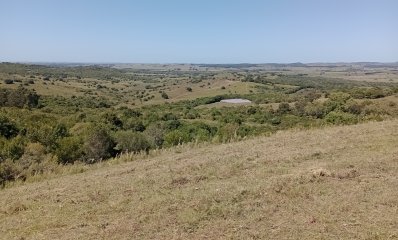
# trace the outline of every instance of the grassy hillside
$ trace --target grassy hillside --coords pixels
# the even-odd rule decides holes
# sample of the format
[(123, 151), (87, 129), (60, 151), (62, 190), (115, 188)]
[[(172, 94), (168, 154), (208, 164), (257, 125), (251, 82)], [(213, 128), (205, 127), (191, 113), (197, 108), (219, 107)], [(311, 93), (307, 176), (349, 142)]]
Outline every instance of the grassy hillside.
[(233, 143), (212, 146), (208, 145), (196, 148), (180, 147), (164, 150), (157, 156), (139, 159), (126, 163), (97, 168), (78, 174), (62, 176), (56, 178), (9, 188), (0, 191), (0, 239), (7, 239), (308, 239), (398, 239), (398, 120), (302, 131), (282, 131), (270, 137), (264, 137)]

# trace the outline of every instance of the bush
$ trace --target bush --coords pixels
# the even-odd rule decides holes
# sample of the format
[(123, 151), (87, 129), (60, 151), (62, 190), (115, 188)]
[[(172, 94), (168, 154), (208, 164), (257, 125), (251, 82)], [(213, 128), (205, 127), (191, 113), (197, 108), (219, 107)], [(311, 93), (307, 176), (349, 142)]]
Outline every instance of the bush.
[(391, 94), (391, 93), (380, 88), (357, 88), (353, 90), (351, 94), (352, 94), (354, 98), (363, 99), (375, 99), (384, 97)]
[(290, 107), (289, 103), (280, 103), (277, 110), (278, 113), (283, 114), (290, 112)]
[(329, 95), (329, 100), (336, 102), (340, 105), (344, 104), (346, 102), (351, 98), (350, 94), (341, 92), (334, 92)]
[(307, 101), (299, 100), (301, 101), (297, 101), (294, 105), (295, 109), (295, 114), (296, 114), (300, 116), (304, 116), (305, 114), (305, 107), (306, 107), (308, 102)]
[(201, 128), (197, 130), (195, 134), (195, 140), (200, 142), (204, 142), (210, 140), (211, 137), (211, 133), (208, 131), (204, 129), (201, 129)]
[(165, 138), (165, 145), (168, 146), (173, 146), (177, 145), (191, 141), (191, 137), (190, 136), (187, 132), (179, 130), (175, 130), (166, 134), (164, 140)]
[(13, 80), (9, 79), (5, 79), (3, 82), (6, 84), (12, 84), (15, 82)]
[(237, 138), (237, 132), (239, 128), (239, 125), (235, 123), (229, 123), (219, 128), (217, 135), (218, 135), (220, 143), (221, 142), (227, 142), (233, 139)]
[(8, 181), (12, 181), (17, 179), (19, 174), (19, 171), (13, 161), (9, 159), (8, 159), (5, 161), (0, 163), (0, 185), (3, 186)]
[(131, 119), (127, 119), (123, 125), (123, 129), (126, 130), (132, 130), (140, 132), (143, 132), (145, 130), (145, 126), (143, 124), (141, 120), (136, 120), (138, 119), (129, 118)]
[(33, 176), (38, 174), (42, 174), (45, 172), (49, 172), (56, 168), (57, 168), (57, 164), (54, 160), (52, 154), (47, 154), (44, 146), (39, 143), (29, 143), (25, 148), (24, 154), (22, 156), (19, 160), (15, 162), (19, 171), (19, 177), (24, 180), (29, 176)]
[(0, 116), (0, 136), (2, 136), (8, 139), (17, 135), (19, 131), (15, 123), (11, 122), (8, 118), (4, 116)]
[(115, 144), (113, 140), (105, 129), (97, 127), (92, 129), (88, 136), (87, 136), (86, 140), (84, 144), (84, 151), (86, 159), (85, 159), (88, 163), (92, 163), (106, 159), (112, 157), (116, 155), (116, 151), (114, 150)]
[(332, 111), (325, 116), (325, 121), (329, 123), (336, 124), (353, 124), (358, 122), (358, 117), (355, 115), (354, 114), (337, 111)]
[(228, 115), (224, 116), (223, 115), (222, 122), (227, 123), (234, 123), (239, 124), (239, 125), (243, 123), (243, 117), (239, 114), (226, 114)]
[(16, 89), (1, 89), (0, 94), (0, 106), (5, 106), (23, 108), (24, 106), (33, 107), (37, 107), (39, 103), (39, 96), (35, 91), (29, 90), (21, 86)]
[(354, 101), (347, 101), (346, 105), (344, 107), (344, 111), (347, 112), (358, 115), (361, 114), (363, 107), (364, 106)]
[(174, 114), (169, 112), (164, 114), (163, 114), (161, 118), (162, 121), (176, 120), (179, 118)]
[(124, 152), (132, 152), (137, 153), (143, 151), (144, 151), (148, 152), (151, 146), (149, 142), (145, 136), (142, 133), (130, 131), (120, 131), (116, 133), (115, 137), (117, 145), (116, 144), (116, 149), (121, 151)]
[(7, 141), (0, 141), (0, 158), (5, 159), (9, 158), (9, 159), (13, 160), (18, 159), (23, 155), (25, 146), (26, 145), (26, 141), (25, 139), (18, 135), (18, 136), (11, 139)]
[(188, 92), (192, 92), (192, 88), (191, 87), (187, 87), (186, 89)]
[(282, 121), (280, 117), (272, 117), (274, 118), (270, 119), (271, 124), (274, 125), (278, 125), (282, 123)]
[(27, 132), (27, 136), (31, 142), (39, 142), (45, 146), (49, 149), (54, 149), (57, 147), (56, 144), (57, 140), (63, 137), (67, 136), (68, 133), (66, 127), (62, 124), (53, 125), (49, 123), (46, 124), (44, 121), (47, 120), (42, 118), (37, 118), (43, 121), (40, 125), (34, 125), (30, 127)]
[(325, 108), (322, 104), (315, 102), (314, 103), (310, 103), (308, 104), (304, 107), (304, 111), (307, 116), (312, 116), (318, 118), (323, 118), (323, 117), (325, 114)]
[(84, 152), (82, 148), (83, 144), (82, 140), (80, 138), (76, 137), (66, 137), (59, 140), (58, 139), (57, 145), (57, 149), (56, 147), (55, 153), (58, 158), (58, 162), (63, 164), (76, 162), (75, 161), (83, 159), (84, 155)]
[(151, 145), (156, 147), (160, 147), (163, 145), (164, 139), (164, 135), (165, 131), (163, 126), (159, 123), (155, 123), (157, 124), (153, 124), (148, 127), (145, 132), (148, 137), (148, 139), (151, 143)]
[(165, 99), (169, 99), (169, 96), (164, 92), (162, 92), (161, 95), (162, 98)]
[(174, 130), (178, 129), (181, 125), (181, 122), (178, 120), (168, 120), (170, 121), (166, 121), (164, 124), (164, 128), (167, 130)]

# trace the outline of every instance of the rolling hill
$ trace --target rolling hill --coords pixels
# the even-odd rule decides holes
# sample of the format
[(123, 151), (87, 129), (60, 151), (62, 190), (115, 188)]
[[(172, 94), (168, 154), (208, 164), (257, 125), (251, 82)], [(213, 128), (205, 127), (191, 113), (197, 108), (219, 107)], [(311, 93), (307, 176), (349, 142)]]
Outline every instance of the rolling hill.
[[(62, 176), (0, 190), (0, 239), (7, 239), (398, 239), (398, 120), (393, 120), (311, 130), (281, 131), (269, 137), (261, 137), (221, 145), (181, 146), (161, 151), (149, 157), (133, 157), (129, 162), (117, 164), (106, 164), (81, 173)], [(120, 160), (128, 160), (129, 156), (122, 156)]]

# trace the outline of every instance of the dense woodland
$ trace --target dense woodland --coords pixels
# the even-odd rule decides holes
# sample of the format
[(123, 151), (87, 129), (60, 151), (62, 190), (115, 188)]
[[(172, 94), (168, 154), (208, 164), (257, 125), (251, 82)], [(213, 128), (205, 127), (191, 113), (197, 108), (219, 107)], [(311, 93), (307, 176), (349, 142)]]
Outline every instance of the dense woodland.
[[(176, 101), (171, 98), (167, 90), (177, 86), (169, 79), (186, 79), (188, 86), (184, 90), (188, 96), (197, 92), (189, 86), (196, 84), (204, 88), (216, 81), (218, 72), (199, 70), (142, 70), (118, 69), (107, 66), (47, 66), (12, 64), (2, 63), (0, 67), (2, 82), (0, 88), (0, 184), (4, 185), (8, 181), (23, 180), (30, 176), (51, 171), (56, 166), (78, 162), (90, 164), (108, 159), (127, 152), (139, 153), (161, 148), (165, 148), (189, 142), (208, 142), (221, 143), (253, 136), (273, 133), (279, 130), (294, 128), (307, 128), (338, 124), (353, 124), (365, 121), (392, 118), (398, 116), (398, 108), (396, 98), (398, 87), (396, 83), (383, 83), (365, 82), (310, 76), (303, 74), (286, 74), (282, 72), (250, 71), (233, 71), (227, 72), (238, 82), (258, 84), (247, 93), (228, 92), (220, 94)], [(69, 81), (73, 84), (88, 78), (96, 80), (95, 89), (71, 96), (59, 94), (39, 94), (35, 89), (36, 82), (41, 81), (47, 84)], [(150, 102), (156, 95), (166, 102), (143, 105), (119, 105), (124, 101), (127, 94), (103, 85), (107, 82), (136, 84), (139, 80), (145, 87), (132, 93), (130, 97)], [(215, 103), (228, 98), (243, 98), (251, 100), (253, 104), (236, 106), (212, 107)], [(108, 91), (108, 95), (99, 95), (95, 92)]]

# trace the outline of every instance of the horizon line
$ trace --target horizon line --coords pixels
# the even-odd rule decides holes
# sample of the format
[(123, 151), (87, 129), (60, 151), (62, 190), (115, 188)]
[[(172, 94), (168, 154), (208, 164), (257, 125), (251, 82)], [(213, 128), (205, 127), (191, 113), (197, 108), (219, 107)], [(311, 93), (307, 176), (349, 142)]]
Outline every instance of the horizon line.
[(130, 64), (153, 65), (237, 65), (250, 64), (254, 65), (277, 64), (335, 64), (370, 63), (393, 64), (398, 64), (398, 60), (396, 61), (335, 61), (327, 62), (329, 61), (303, 62), (299, 62), (301, 61), (295, 62), (248, 62), (230, 63), (226, 62), (222, 63), (200, 62), (141, 62), (94, 62), (86, 61), (88, 62), (70, 61), (0, 61), (0, 63), (28, 64), (90, 64), (94, 65), (111, 64)]

